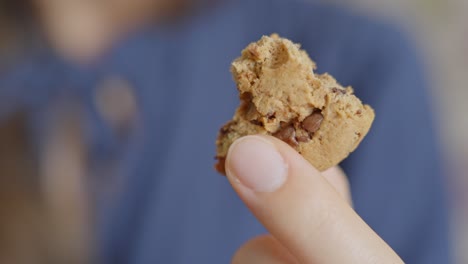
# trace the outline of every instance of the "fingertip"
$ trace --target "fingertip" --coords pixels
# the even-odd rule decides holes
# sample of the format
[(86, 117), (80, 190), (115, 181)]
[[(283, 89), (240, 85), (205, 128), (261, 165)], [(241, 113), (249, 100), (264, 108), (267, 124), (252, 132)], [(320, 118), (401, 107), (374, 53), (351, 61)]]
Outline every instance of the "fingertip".
[(240, 183), (245, 187), (255, 192), (273, 192), (280, 188), (286, 180), (288, 167), (281, 154), (273, 143), (267, 138), (254, 135), (240, 138), (233, 143), (229, 149), (226, 160), (226, 173), (229, 180), (233, 183)]

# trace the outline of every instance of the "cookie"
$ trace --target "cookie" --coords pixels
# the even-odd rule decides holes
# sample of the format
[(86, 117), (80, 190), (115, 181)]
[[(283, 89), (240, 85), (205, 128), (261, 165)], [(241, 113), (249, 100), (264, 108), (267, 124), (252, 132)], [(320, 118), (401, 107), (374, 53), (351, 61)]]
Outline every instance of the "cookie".
[(313, 73), (316, 67), (305, 51), (301, 50), (299, 45), (276, 35), (262, 37), (258, 42), (250, 44), (242, 51), (242, 55), (232, 63), (231, 71), (240, 95), (240, 105), (231, 120), (221, 128), (216, 142), (217, 150), (215, 169), (225, 175), (224, 162), (230, 145), (237, 139), (243, 136), (257, 134), (272, 135), (284, 141), (297, 151), (318, 170), (323, 171), (337, 164), (347, 157), (357, 147), (369, 130), (374, 118), (374, 110), (369, 106), (364, 104), (354, 95), (351, 87), (343, 87), (330, 75)]

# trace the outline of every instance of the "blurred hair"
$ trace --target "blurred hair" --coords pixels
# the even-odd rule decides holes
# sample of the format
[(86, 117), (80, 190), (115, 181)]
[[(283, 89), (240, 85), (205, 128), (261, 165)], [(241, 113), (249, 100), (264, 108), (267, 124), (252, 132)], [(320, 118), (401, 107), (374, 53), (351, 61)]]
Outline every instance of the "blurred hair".
[(27, 49), (30, 48), (37, 36), (35, 33), (34, 27), (38, 24), (33, 21), (35, 21), (34, 8), (30, 0), (0, 0), (0, 56), (2, 64), (10, 61), (18, 56)]
[[(17, 14), (19, 14), (19, 12), (26, 13), (30, 11), (30, 4), (31, 4), (30, 0), (1, 0), (0, 2), (0, 6), (2, 13), (8, 16), (12, 17)], [(6, 11), (8, 12), (3, 12)]]

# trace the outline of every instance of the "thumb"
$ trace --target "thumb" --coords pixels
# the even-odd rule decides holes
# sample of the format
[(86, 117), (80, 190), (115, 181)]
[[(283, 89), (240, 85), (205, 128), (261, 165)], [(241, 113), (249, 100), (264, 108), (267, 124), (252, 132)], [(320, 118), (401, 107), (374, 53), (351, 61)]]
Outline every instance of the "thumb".
[(226, 161), (226, 170), (228, 178), (235, 190), (257, 218), (279, 242), (294, 256), (302, 263), (402, 263), (401, 259), (392, 250), (354, 211), (336, 190), (321, 174), (293, 149), (283, 142), (273, 137), (261, 136), (247, 136), (236, 141), (230, 148)]

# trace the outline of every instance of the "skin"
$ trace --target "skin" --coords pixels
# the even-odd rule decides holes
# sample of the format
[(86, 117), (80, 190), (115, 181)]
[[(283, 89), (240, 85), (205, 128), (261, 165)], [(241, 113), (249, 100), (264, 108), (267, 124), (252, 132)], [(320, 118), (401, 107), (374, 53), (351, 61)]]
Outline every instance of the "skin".
[(63, 57), (75, 62), (85, 64), (90, 63), (101, 55), (117, 40), (127, 33), (144, 24), (150, 22), (158, 23), (172, 15), (184, 0), (109, 0), (97, 1), (69, 0), (65, 1), (61, 0), (33, 0), (33, 4), (38, 12), (38, 16), (49, 42)]
[[(314, 264), (337, 263), (404, 263), (398, 256), (352, 209), (349, 188), (345, 175), (339, 168), (333, 168), (323, 173), (318, 171), (288, 145), (272, 137), (260, 136), (248, 136), (238, 140), (231, 147), (226, 160), (227, 177), (236, 192), (270, 234), (251, 239), (234, 254), (232, 264), (257, 263), (309, 263)], [(101, 55), (116, 40), (127, 32), (151, 20), (156, 21), (164, 15), (173, 1), (163, 0), (108, 0), (104, 1), (60, 0), (34, 0), (42, 24), (51, 45), (64, 57), (79, 63), (89, 63)], [(262, 148), (259, 143), (268, 144), (269, 148)], [(281, 159), (281, 162), (272, 162), (274, 158)], [(256, 153), (252, 157), (249, 153)]]
[[(369, 264), (374, 263), (387, 264), (404, 263), (399, 257), (356, 213), (352, 208), (348, 183), (344, 174), (339, 168), (333, 168), (321, 173), (308, 163), (305, 159), (289, 146), (276, 138), (264, 136), (250, 136), (239, 139), (231, 146), (226, 161), (227, 176), (233, 188), (259, 221), (263, 224), (270, 234), (252, 239), (242, 246), (233, 257), (232, 264), (257, 263), (308, 263), (315, 264), (338, 263), (354, 263)], [(278, 182), (277, 178), (258, 174), (266, 173), (278, 175), (277, 170), (284, 170), (284, 179)], [(276, 159), (271, 153), (276, 151), (285, 163), (271, 161)], [(267, 144), (270, 148), (261, 146)], [(270, 181), (277, 181), (273, 185)]]

